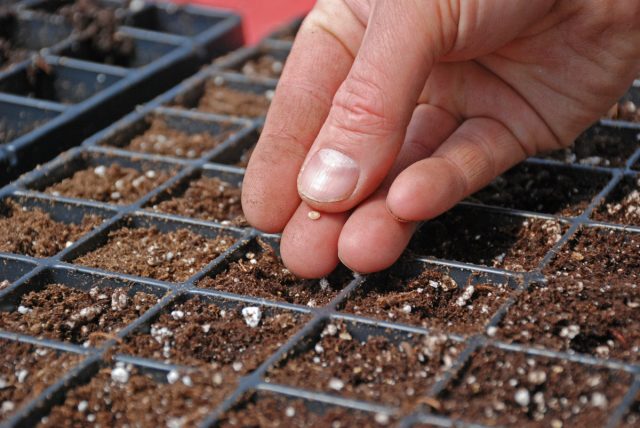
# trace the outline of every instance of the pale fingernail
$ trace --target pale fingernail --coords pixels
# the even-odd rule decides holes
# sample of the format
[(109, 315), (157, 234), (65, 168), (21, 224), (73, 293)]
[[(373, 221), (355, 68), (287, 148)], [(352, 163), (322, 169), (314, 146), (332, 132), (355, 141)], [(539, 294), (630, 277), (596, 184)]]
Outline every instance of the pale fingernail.
[(303, 169), (298, 180), (298, 189), (301, 194), (307, 198), (317, 202), (334, 202), (346, 199), (354, 192), (358, 181), (360, 170), (358, 164), (352, 159), (346, 155), (338, 151), (331, 149), (322, 149), (315, 153)]

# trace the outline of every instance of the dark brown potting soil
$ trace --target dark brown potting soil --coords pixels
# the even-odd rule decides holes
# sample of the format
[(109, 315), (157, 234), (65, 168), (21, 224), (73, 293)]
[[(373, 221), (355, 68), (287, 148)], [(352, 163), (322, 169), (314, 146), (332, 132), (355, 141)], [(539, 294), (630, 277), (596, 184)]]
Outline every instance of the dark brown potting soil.
[(273, 428), (293, 426), (300, 428), (325, 427), (357, 427), (378, 428), (382, 426), (391, 426), (395, 419), (383, 414), (373, 414), (351, 409), (329, 405), (324, 408), (312, 411), (303, 400), (285, 397), (274, 394), (265, 395), (253, 400), (244, 402), (222, 415), (215, 427), (254, 427)]
[[(237, 376), (243, 375), (253, 371), (283, 344), (303, 325), (307, 317), (288, 312), (275, 312), (271, 309), (247, 304), (234, 307), (226, 307), (194, 297), (185, 302), (173, 305), (169, 311), (163, 313), (153, 321), (149, 331), (140, 331), (130, 336), (122, 346), (121, 352), (176, 364), (199, 366), (225, 367)], [(243, 308), (247, 311), (258, 311), (259, 315), (251, 313), (243, 313)]]
[(180, 229), (164, 233), (160, 231), (155, 227), (147, 228), (122, 228), (109, 232), (107, 242), (102, 246), (76, 259), (74, 263), (127, 274), (153, 278), (159, 280), (174, 282), (184, 281), (194, 274), (233, 245), (234, 239), (228, 236), (222, 236), (215, 238), (206, 238), (187, 229)]
[(27, 208), (13, 201), (7, 201), (0, 208), (0, 251), (4, 252), (17, 253), (34, 257), (50, 257), (56, 254), (101, 223), (103, 219), (95, 215), (86, 215), (81, 224), (59, 222), (52, 219), (49, 214), (39, 208)]
[(510, 294), (511, 290), (506, 285), (485, 283), (473, 284), (459, 284), (447, 273), (427, 268), (413, 278), (389, 272), (373, 275), (347, 299), (343, 310), (354, 314), (437, 329), (463, 334), (479, 333)]
[(36, 397), (73, 367), (82, 358), (77, 355), (64, 353), (60, 355), (53, 350), (24, 343), (0, 340), (0, 384), (0, 422), (4, 421), (18, 410), (22, 405)]
[(326, 325), (318, 340), (310, 345), (310, 349), (292, 355), (284, 362), (270, 371), (267, 376), (268, 381), (299, 387), (310, 390), (328, 392), (351, 398), (402, 406), (409, 409), (417, 405), (428, 392), (430, 387), (439, 379), (443, 371), (452, 365), (459, 351), (458, 347), (444, 336), (436, 335), (408, 337), (404, 340), (392, 340), (382, 335), (371, 336), (362, 341), (343, 322), (334, 321)]
[(184, 132), (173, 128), (168, 125), (163, 118), (157, 117), (151, 121), (150, 128), (142, 134), (136, 137), (127, 145), (123, 148), (131, 151), (187, 158), (191, 159), (200, 157), (204, 153), (216, 147), (223, 142), (228, 134), (224, 133), (216, 135), (212, 135), (206, 132), (190, 133)]
[(596, 194), (604, 187), (610, 178), (608, 175), (596, 174), (585, 171), (576, 171), (532, 164), (521, 164), (498, 177), (487, 187), (471, 196), (470, 200), (486, 204), (516, 209), (568, 216), (576, 216), (582, 213)]
[(238, 90), (225, 86), (219, 86), (210, 81), (205, 86), (204, 93), (200, 99), (196, 109), (205, 112), (231, 116), (248, 117), (256, 117), (265, 116), (270, 104), (270, 100), (266, 96), (251, 92)]
[(606, 222), (638, 226), (640, 225), (640, 178), (636, 177), (631, 177), (620, 182), (613, 191), (608, 195), (606, 199), (593, 213), (592, 217), (596, 220)]
[(542, 357), (535, 357), (520, 353), (502, 351), (492, 348), (478, 352), (442, 394), (440, 411), (454, 418), (487, 425), (518, 426), (549, 426), (553, 427), (570, 426), (604, 426), (610, 413), (620, 402), (629, 385), (630, 378), (627, 373)]
[(246, 61), (240, 68), (240, 71), (245, 75), (249, 77), (263, 77), (275, 79), (279, 78), (282, 72), (284, 65), (282, 61), (269, 54), (264, 54)]
[(640, 422), (640, 393), (638, 393), (635, 400), (632, 405), (629, 411), (625, 416), (622, 421), (621, 426), (626, 428), (627, 427), (637, 427)]
[(518, 297), (516, 304), (510, 308), (497, 331), (497, 336), (502, 340), (538, 346), (558, 351), (565, 351), (589, 354), (596, 357), (621, 359), (631, 363), (640, 362), (640, 317), (637, 312), (640, 307), (640, 285), (623, 284), (615, 281), (603, 283), (585, 278), (580, 280), (565, 276), (553, 276), (546, 285), (536, 285)]
[(41, 290), (29, 292), (21, 297), (18, 308), (11, 312), (0, 312), (0, 328), (5, 330), (79, 344), (89, 343), (92, 347), (114, 337), (119, 330), (137, 318), (157, 302), (158, 298), (148, 293), (138, 292), (129, 296), (130, 289), (107, 287), (96, 285), (88, 291), (67, 287), (61, 284), (49, 284)]
[(20, 128), (16, 129), (14, 126), (7, 122), (7, 120), (3, 118), (0, 118), (0, 144), (4, 144), (8, 143), (40, 126), (48, 121), (48, 119), (30, 122), (27, 124), (21, 124)]
[(554, 220), (532, 219), (473, 210), (453, 210), (426, 224), (417, 232), (410, 244), (411, 250), (418, 254), (517, 271), (533, 270), (537, 266), (548, 251), (562, 236), (568, 227)]
[(635, 122), (640, 122), (640, 110), (636, 104), (632, 101), (628, 100), (619, 102), (613, 105), (605, 117), (609, 119), (626, 121)]
[(343, 288), (354, 278), (346, 269), (338, 269), (326, 279), (316, 280), (300, 279), (287, 270), (279, 257), (271, 246), (265, 242), (259, 240), (260, 250), (256, 253), (249, 251), (240, 260), (230, 263), (228, 267), (213, 277), (206, 277), (196, 285), (201, 288), (208, 288), (232, 293), (239, 294), (315, 307), (323, 306), (330, 302), (337, 294)]
[(115, 366), (115, 368), (102, 368), (88, 383), (71, 388), (67, 393), (63, 403), (53, 407), (49, 415), (42, 419), (39, 426), (44, 427), (75, 427), (84, 426), (107, 427), (130, 427), (134, 426), (153, 427), (187, 427), (198, 426), (204, 417), (221, 403), (234, 384), (218, 373), (203, 371), (173, 372), (165, 377), (175, 376), (174, 383), (170, 383), (165, 379), (159, 380), (131, 366)]
[(153, 170), (139, 171), (135, 169), (114, 164), (107, 166), (100, 165), (75, 172), (72, 176), (52, 185), (45, 189), (46, 193), (68, 197), (94, 200), (119, 204), (126, 204), (134, 202), (161, 184), (174, 174), (166, 171), (157, 171)]
[(186, 190), (178, 188), (169, 190), (168, 193), (171, 198), (158, 203), (152, 202), (152, 208), (157, 211), (205, 220), (220, 222), (226, 225), (244, 227), (249, 226), (243, 214), (241, 203), (241, 189), (216, 177), (204, 177), (204, 176), (190, 182)]
[(578, 138), (572, 146), (567, 148), (552, 152), (542, 156), (544, 158), (560, 160), (566, 163), (574, 163), (604, 167), (624, 167), (627, 160), (635, 151), (640, 145), (637, 140), (625, 138), (620, 135), (613, 133), (610, 129), (597, 127), (589, 130)]

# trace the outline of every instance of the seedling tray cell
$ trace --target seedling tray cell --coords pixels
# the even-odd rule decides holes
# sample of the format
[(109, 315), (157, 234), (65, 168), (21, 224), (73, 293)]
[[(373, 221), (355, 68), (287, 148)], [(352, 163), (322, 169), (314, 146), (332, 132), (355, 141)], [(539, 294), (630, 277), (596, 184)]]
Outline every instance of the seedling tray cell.
[(33, 269), (36, 265), (30, 263), (26, 261), (18, 260), (2, 257), (0, 257), (0, 293), (12, 285), (12, 283)]
[[(0, 95), (0, 166), (4, 162), (8, 162), (7, 156), (2, 154), (2, 146), (44, 124), (57, 116), (64, 110), (63, 106), (53, 104), (33, 102), (30, 100), (24, 100), (13, 97)], [(7, 146), (3, 147), (6, 150)]]
[(290, 51), (288, 48), (271, 47), (269, 43), (264, 43), (257, 46), (244, 48), (231, 53), (215, 61), (215, 64), (222, 69), (242, 74), (250, 78), (273, 79), (279, 79)]
[(259, 132), (255, 130), (242, 138), (227, 146), (212, 158), (212, 162), (228, 165), (240, 168), (246, 168), (259, 138)]
[(622, 224), (633, 226), (640, 226), (640, 176), (635, 174), (625, 176), (607, 196), (604, 200), (593, 212), (592, 217), (596, 220), (604, 222)]

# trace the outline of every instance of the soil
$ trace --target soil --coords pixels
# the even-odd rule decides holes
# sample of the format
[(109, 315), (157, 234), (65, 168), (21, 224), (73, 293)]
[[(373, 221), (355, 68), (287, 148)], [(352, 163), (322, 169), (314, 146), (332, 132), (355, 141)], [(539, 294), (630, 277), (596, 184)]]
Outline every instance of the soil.
[(150, 374), (146, 374), (132, 366), (119, 366), (117, 362), (115, 368), (103, 368), (87, 383), (73, 388), (67, 392), (64, 402), (54, 407), (48, 416), (42, 419), (38, 427), (77, 427), (81, 426), (122, 427), (140, 426), (151, 427), (170, 427), (195, 426), (224, 399), (233, 385), (225, 380), (221, 384), (217, 384), (215, 374), (207, 371), (173, 372), (166, 377), (174, 376), (178, 379), (173, 383), (157, 380)]
[(636, 397), (635, 401), (633, 402), (629, 411), (627, 415), (623, 419), (621, 426), (626, 427), (637, 427), (640, 422), (640, 392)]
[(260, 250), (256, 253), (249, 251), (241, 259), (231, 263), (224, 270), (213, 277), (206, 277), (196, 285), (201, 288), (208, 288), (226, 292), (262, 298), (315, 307), (323, 306), (329, 303), (353, 278), (350, 272), (343, 268), (339, 268), (326, 279), (318, 280), (312, 280), (300, 279), (287, 270), (279, 257), (271, 246), (265, 242), (258, 240)]
[(442, 335), (416, 336), (403, 341), (389, 339), (382, 335), (372, 336), (362, 341), (352, 335), (346, 324), (338, 320), (326, 326), (320, 336), (310, 349), (294, 354), (280, 366), (271, 370), (266, 381), (299, 387), (309, 390), (329, 392), (350, 398), (395, 405), (400, 405), (409, 410), (418, 405), (445, 370), (451, 367), (459, 351), (458, 347)]
[(0, 208), (0, 252), (16, 253), (34, 257), (51, 257), (72, 244), (82, 236), (102, 223), (103, 219), (95, 215), (86, 215), (81, 224), (59, 222), (52, 219), (49, 214), (39, 208), (27, 208), (13, 201), (7, 201)]
[(502, 321), (497, 331), (497, 336), (502, 340), (540, 346), (551, 350), (583, 353), (602, 358), (614, 358), (633, 363), (640, 361), (640, 318), (637, 311), (640, 306), (640, 285), (629, 285), (616, 282), (602, 283), (588, 279), (580, 280), (571, 277), (559, 276), (550, 278), (547, 284), (539, 284), (521, 295)]
[(621, 401), (629, 385), (630, 377), (627, 373), (614, 371), (603, 368), (542, 357), (535, 357), (520, 353), (502, 351), (490, 348), (474, 354), (471, 360), (441, 396), (442, 400), (440, 411), (454, 418), (489, 425), (518, 426), (549, 426), (553, 427), (570, 426), (604, 426), (610, 413)]
[(275, 79), (279, 78), (282, 72), (284, 66), (283, 62), (271, 55), (267, 54), (263, 54), (245, 62), (240, 68), (241, 73), (249, 77), (263, 77)]
[[(224, 306), (196, 298), (191, 298), (185, 302), (173, 305), (169, 311), (163, 313), (153, 321), (149, 331), (140, 331), (128, 337), (119, 352), (176, 364), (212, 367), (217, 369), (222, 367), (231, 372), (235, 378), (253, 371), (281, 346), (307, 321), (307, 316), (297, 316), (291, 312), (274, 312), (273, 310), (248, 304), (236, 307)], [(260, 312), (255, 328), (244, 318), (242, 310), (248, 307), (255, 308)]]
[(147, 170), (142, 172), (132, 168), (112, 164), (108, 166), (97, 166), (78, 171), (71, 176), (45, 189), (44, 192), (59, 196), (95, 200), (108, 203), (125, 204), (133, 203), (157, 187), (172, 176), (174, 172)]
[(57, 354), (54, 350), (17, 342), (0, 340), (0, 347), (2, 351), (0, 355), (0, 398), (0, 423), (7, 419), (25, 403), (35, 398), (77, 363), (81, 357), (73, 354)]
[(136, 152), (148, 153), (193, 159), (198, 158), (204, 153), (220, 145), (227, 138), (228, 134), (227, 132), (216, 135), (212, 135), (206, 132), (192, 133), (184, 132), (170, 127), (163, 118), (157, 117), (152, 119), (148, 130), (141, 135), (136, 137), (127, 145), (122, 148)]
[(247, 91), (241, 91), (225, 86), (216, 85), (213, 81), (208, 81), (205, 87), (203, 96), (201, 97), (197, 106), (197, 110), (205, 112), (238, 117), (248, 117), (252, 118), (265, 116), (271, 102), (267, 96)]
[(606, 222), (630, 225), (640, 226), (640, 177), (624, 179), (613, 191), (607, 196), (606, 201), (595, 210), (592, 216), (595, 220)]
[(336, 406), (329, 406), (319, 411), (312, 411), (303, 400), (299, 399), (288, 398), (274, 394), (265, 394), (254, 400), (244, 402), (222, 415), (215, 427), (254, 427), (275, 428), (293, 426), (301, 428), (324, 427), (376, 427), (387, 426), (394, 422), (392, 418), (382, 414), (372, 414)]
[(113, 337), (121, 329), (144, 313), (159, 300), (151, 294), (141, 292), (131, 293), (129, 288), (115, 288), (96, 285), (88, 291), (67, 287), (61, 284), (49, 284), (41, 290), (29, 292), (22, 296), (16, 311), (10, 312), (0, 312), (0, 328), (29, 335), (91, 346), (95, 346)]
[(569, 164), (574, 163), (603, 167), (624, 167), (627, 160), (635, 151), (640, 145), (638, 141), (627, 139), (620, 135), (613, 133), (606, 128), (596, 127), (590, 129), (580, 136), (571, 147), (549, 153), (541, 157), (549, 159), (555, 159)]
[(471, 196), (470, 200), (486, 204), (516, 209), (568, 216), (576, 216), (582, 213), (596, 194), (606, 185), (610, 178), (608, 175), (596, 174), (580, 171), (562, 169), (532, 164), (521, 164), (498, 177), (487, 187)]
[(215, 221), (227, 225), (245, 227), (249, 226), (242, 212), (241, 199), (241, 189), (216, 177), (202, 177), (190, 182), (187, 189), (178, 189), (168, 190), (168, 194), (172, 198), (158, 203), (152, 202), (153, 209), (162, 212), (190, 217), (208, 221)]
[(605, 117), (608, 119), (635, 122), (640, 122), (640, 111), (637, 105), (633, 101), (627, 100), (629, 101), (622, 101), (614, 104), (608, 112)]
[(228, 236), (222, 236), (215, 238), (206, 238), (187, 229), (180, 229), (164, 233), (159, 231), (156, 227), (146, 228), (133, 228), (124, 227), (109, 232), (107, 242), (96, 249), (74, 260), (74, 263), (97, 268), (165, 281), (176, 282), (183, 282), (232, 246), (235, 240)]
[(397, 274), (392, 271), (370, 276), (365, 284), (357, 289), (347, 301), (343, 311), (375, 318), (421, 326), (427, 328), (435, 328), (462, 334), (472, 334), (480, 332), (496, 311), (506, 300), (511, 291), (506, 285), (500, 284), (481, 283), (470, 285), (471, 281), (467, 284), (459, 284), (447, 273), (427, 268), (411, 279), (401, 273)]
[(553, 220), (530, 219), (476, 210), (453, 210), (424, 225), (410, 243), (410, 249), (416, 253), (443, 259), (454, 260), (516, 271), (534, 270), (553, 245), (559, 241), (567, 226)]

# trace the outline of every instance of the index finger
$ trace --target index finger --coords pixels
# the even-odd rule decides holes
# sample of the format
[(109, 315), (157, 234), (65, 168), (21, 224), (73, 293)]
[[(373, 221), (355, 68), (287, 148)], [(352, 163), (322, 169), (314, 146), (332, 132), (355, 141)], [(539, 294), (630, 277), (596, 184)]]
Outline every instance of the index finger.
[(360, 20), (367, 11), (352, 11), (345, 3), (328, 0), (318, 2), (303, 23), (297, 36), (278, 85), (259, 140), (248, 166), (243, 184), (242, 203), (244, 212), (249, 222), (256, 228), (269, 232), (281, 231), (300, 203), (296, 182), (297, 176), (308, 151), (326, 118), (336, 91), (348, 73), (364, 32), (364, 23)]

